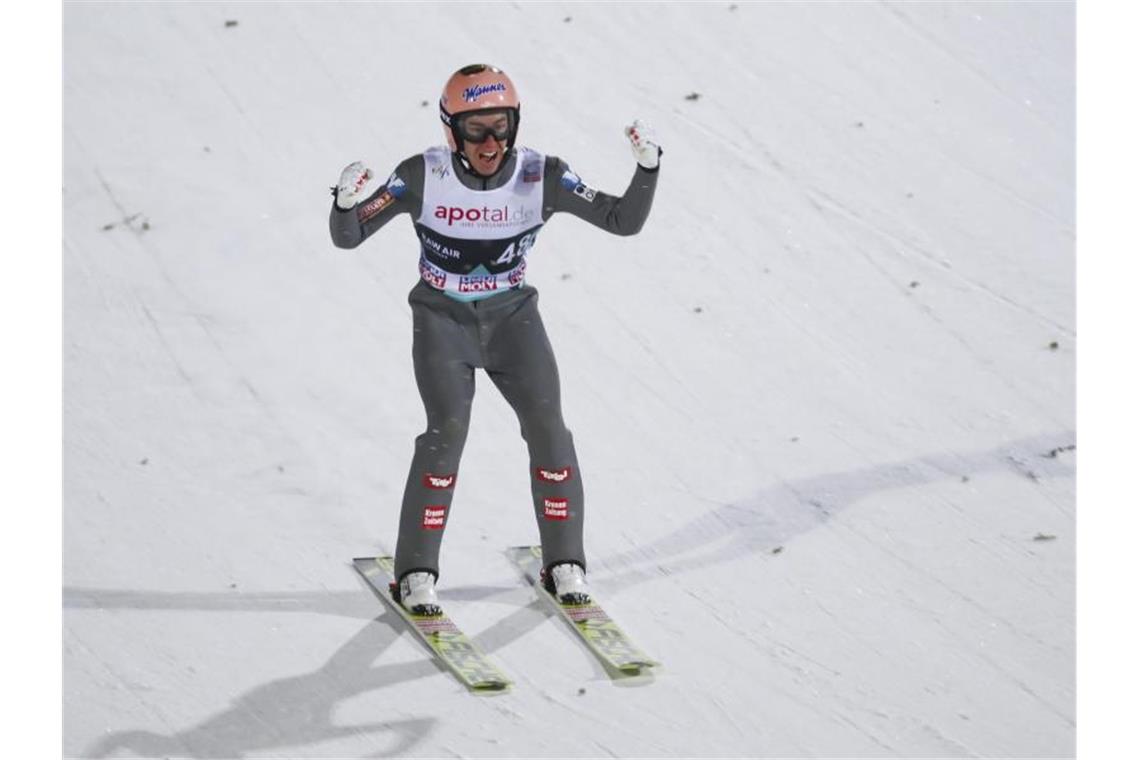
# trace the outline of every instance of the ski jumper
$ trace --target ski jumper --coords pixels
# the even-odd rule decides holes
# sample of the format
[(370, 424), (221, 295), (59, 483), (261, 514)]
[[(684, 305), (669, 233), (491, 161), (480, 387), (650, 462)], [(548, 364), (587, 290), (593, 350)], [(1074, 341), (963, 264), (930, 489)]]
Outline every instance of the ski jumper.
[(623, 197), (608, 195), (585, 184), (562, 160), (523, 147), (510, 151), (498, 173), (486, 179), (468, 172), (446, 147), (435, 147), (401, 162), (383, 186), (351, 210), (342, 210), (333, 202), (329, 230), (336, 246), (353, 249), (399, 213), (411, 215), (420, 243), (420, 280), (408, 295), (413, 315), (413, 356), (416, 381), (427, 416), (427, 427), (416, 441), (401, 508), (395, 563), (396, 578), (417, 570), (439, 575), (439, 550), (450, 511), (469, 423), (477, 368), (485, 371), (516, 413), (529, 454), (532, 496), (546, 566), (567, 561), (586, 566), (583, 538), (584, 505), (582, 479), (571, 434), (563, 421), (556, 361), (539, 313), (537, 289), (524, 283), (528, 255), (544, 222), (557, 212), (568, 212), (614, 234), (633, 235), (643, 227), (653, 201), (658, 170), (637, 169)]

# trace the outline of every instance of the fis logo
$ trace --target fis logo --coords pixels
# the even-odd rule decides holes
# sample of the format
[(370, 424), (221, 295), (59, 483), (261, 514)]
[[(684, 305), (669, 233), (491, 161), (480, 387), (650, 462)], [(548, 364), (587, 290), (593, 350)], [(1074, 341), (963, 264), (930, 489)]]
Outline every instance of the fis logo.
[(446, 505), (433, 505), (425, 507), (423, 515), (422, 527), (426, 530), (442, 530), (444, 527), (447, 509)]
[(542, 468), (536, 468), (536, 475), (541, 482), (550, 483), (561, 483), (568, 480), (571, 477), (572, 469), (568, 466), (561, 469), (555, 470), (549, 470)]
[(423, 485), (431, 489), (438, 490), (450, 489), (454, 486), (456, 479), (456, 474), (443, 476), (426, 473), (423, 477)]
[(560, 521), (568, 519), (568, 498), (544, 498), (544, 515), (547, 520), (558, 520)]
[(523, 183), (530, 183), (540, 181), (542, 176), (542, 163), (535, 161), (525, 163), (523, 167)]

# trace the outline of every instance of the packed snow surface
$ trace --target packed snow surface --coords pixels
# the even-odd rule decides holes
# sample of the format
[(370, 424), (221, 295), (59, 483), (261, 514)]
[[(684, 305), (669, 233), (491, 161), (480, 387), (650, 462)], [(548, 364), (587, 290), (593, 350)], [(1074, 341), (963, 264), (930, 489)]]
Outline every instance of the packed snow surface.
[[(400, 4), (67, 2), (64, 7), (65, 323), (64, 748), (67, 756), (205, 758), (715, 756), (1062, 756), (1074, 754), (1074, 133), (1074, 5), (1063, 3), (605, 3)], [(528, 267), (560, 365), (564, 405), (585, 477), (590, 582), (613, 616), (665, 668), (655, 677), (616, 682), (519, 579), (502, 549), (536, 541), (525, 448), (511, 410), (483, 375), (442, 557), (441, 598), (455, 619), (517, 684), (509, 694), (476, 698), (439, 666), (353, 572), (350, 558), (390, 552), (413, 440), (425, 421), (412, 374), (409, 290), (417, 278), (417, 239), (403, 217), (351, 252), (334, 248), (328, 234), (329, 189), (346, 163), (363, 159), (382, 179), (401, 160), (443, 140), (435, 100), (448, 74), (471, 61), (492, 61), (512, 75), (523, 97), (520, 143), (565, 159), (589, 185), (620, 195), (635, 167), (622, 127), (636, 117), (654, 124), (665, 150), (653, 214), (638, 237), (614, 238), (568, 215), (556, 216), (538, 238)]]

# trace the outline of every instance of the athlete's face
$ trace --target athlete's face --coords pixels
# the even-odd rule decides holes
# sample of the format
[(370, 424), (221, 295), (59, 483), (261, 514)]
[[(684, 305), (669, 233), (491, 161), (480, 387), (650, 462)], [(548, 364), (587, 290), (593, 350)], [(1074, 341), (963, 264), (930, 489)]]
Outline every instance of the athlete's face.
[(496, 134), (505, 135), (510, 127), (507, 115), (501, 113), (491, 114), (473, 114), (466, 119), (465, 130), (471, 132), (483, 132), (483, 140), (478, 142), (465, 139), (463, 145), (463, 153), (477, 173), (486, 176), (494, 174), (502, 164), (506, 150), (506, 139), (496, 139)]

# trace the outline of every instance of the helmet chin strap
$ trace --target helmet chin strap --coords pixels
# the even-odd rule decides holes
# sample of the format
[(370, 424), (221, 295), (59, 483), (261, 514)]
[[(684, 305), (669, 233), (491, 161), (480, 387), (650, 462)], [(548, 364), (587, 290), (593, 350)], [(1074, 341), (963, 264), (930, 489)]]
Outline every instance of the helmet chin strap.
[[(504, 167), (514, 148), (508, 144), (503, 150), (503, 155), (495, 171), (489, 175), (482, 174), (475, 170), (462, 147), (454, 152), (466, 172), (481, 179), (486, 180), (495, 177)], [(464, 144), (460, 142), (460, 147)]]

